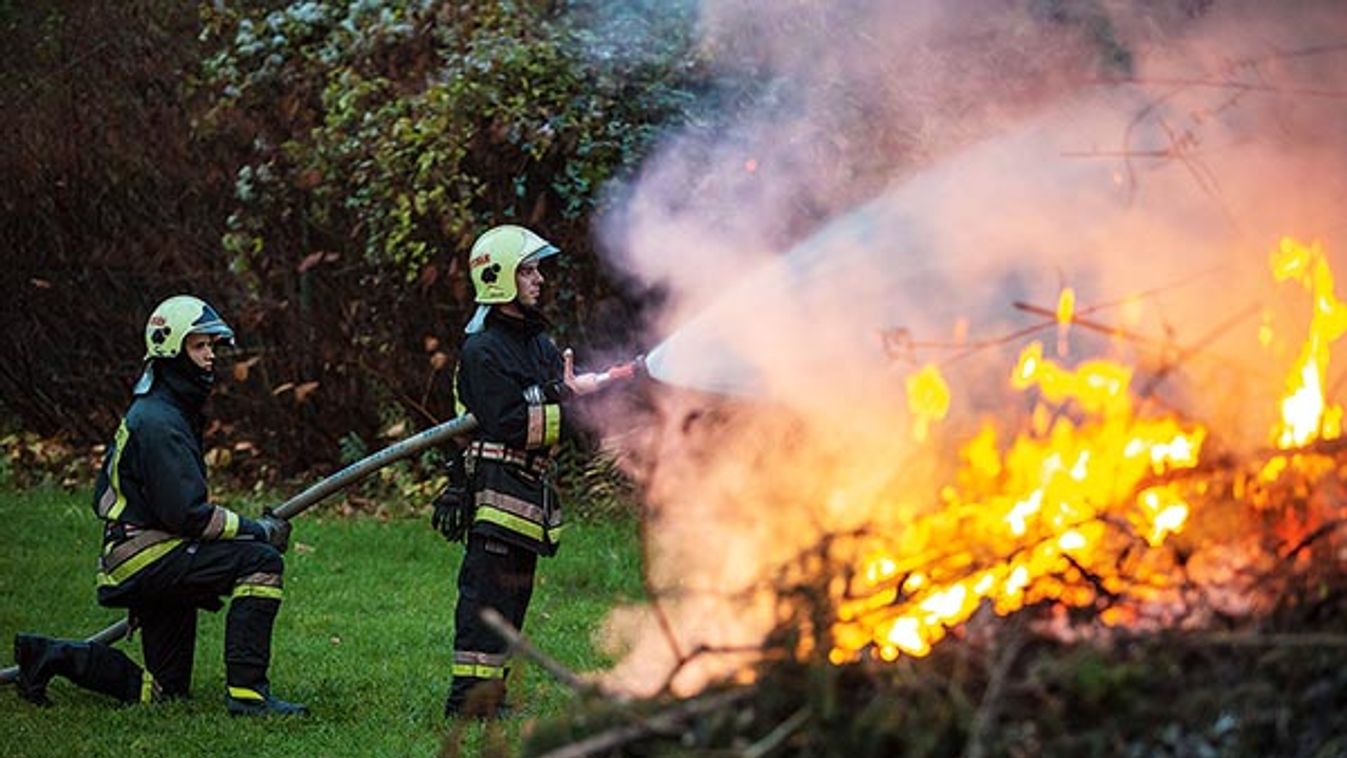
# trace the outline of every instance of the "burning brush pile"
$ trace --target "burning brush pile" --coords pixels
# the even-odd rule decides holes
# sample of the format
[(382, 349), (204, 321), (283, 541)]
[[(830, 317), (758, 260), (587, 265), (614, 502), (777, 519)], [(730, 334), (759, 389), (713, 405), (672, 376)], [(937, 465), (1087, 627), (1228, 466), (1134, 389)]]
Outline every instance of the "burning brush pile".
[[(836, 531), (784, 562), (769, 582), (772, 625), (761, 645), (679, 648), (677, 625), (663, 616), (659, 591), (651, 605), (676, 660), (659, 693), (643, 700), (592, 697), (572, 718), (533, 729), (528, 755), (893, 755), (1345, 756), (1347, 750), (1347, 443), (1341, 438), (1342, 408), (1329, 400), (1330, 347), (1347, 331), (1347, 305), (1336, 299), (1332, 272), (1321, 248), (1286, 239), (1271, 257), (1272, 274), (1282, 287), (1303, 286), (1313, 311), (1265, 447), (1255, 452), (1228, 449), (1202, 424), (1164, 407), (1153, 391), (1161, 372), (1139, 381), (1132, 368), (1111, 360), (1069, 361), (1061, 344), (1065, 331), (1093, 323), (1075, 313), (1072, 291), (1063, 289), (1057, 310), (1058, 350), (1035, 341), (1023, 349), (1009, 379), (1029, 410), (1018, 433), (1008, 434), (989, 421), (961, 444), (944, 484), (926, 495), (932, 504), (893, 527)], [(951, 394), (937, 366), (911, 373), (907, 394), (920, 439), (948, 413)], [(721, 674), (679, 687), (679, 675), (714, 659)], [(746, 614), (763, 595), (744, 599)], [(1275, 337), (1265, 319), (1261, 341)]]

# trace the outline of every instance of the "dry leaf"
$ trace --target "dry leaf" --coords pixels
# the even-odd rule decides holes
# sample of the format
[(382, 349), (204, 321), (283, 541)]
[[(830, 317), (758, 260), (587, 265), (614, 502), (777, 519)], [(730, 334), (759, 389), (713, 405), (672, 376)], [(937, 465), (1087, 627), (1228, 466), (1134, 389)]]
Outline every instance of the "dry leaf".
[(257, 364), (261, 359), (260, 354), (244, 361), (236, 362), (233, 367), (233, 376), (236, 382), (241, 383), (247, 381), (251, 367)]
[(395, 439), (400, 437), (405, 433), (407, 425), (406, 420), (395, 423), (381, 433), (384, 438)]
[(236, 452), (251, 452), (255, 450), (255, 446), (252, 442), (245, 440), (234, 443), (233, 450)]
[(433, 285), (438, 278), (439, 274), (438, 267), (433, 264), (428, 264), (422, 270), (418, 279), (418, 285), (423, 291)]
[(304, 402), (308, 396), (319, 387), (319, 382), (315, 381), (310, 381), (299, 385), (294, 389), (295, 400), (298, 404)]
[(296, 267), (297, 273), (303, 273), (317, 265), (321, 262), (325, 262), (327, 253), (323, 251), (319, 251), (308, 254), (304, 257)]
[(428, 335), (423, 338), (424, 350), (429, 353), (434, 352), (438, 349), (440, 342), (438, 338), (432, 335)]
[(442, 370), (447, 364), (449, 360), (449, 356), (445, 353), (441, 351), (436, 351), (430, 358), (430, 363), (433, 369), (438, 370)]
[(278, 396), (294, 388), (294, 382), (286, 382), (273, 388), (272, 392), (273, 396)]

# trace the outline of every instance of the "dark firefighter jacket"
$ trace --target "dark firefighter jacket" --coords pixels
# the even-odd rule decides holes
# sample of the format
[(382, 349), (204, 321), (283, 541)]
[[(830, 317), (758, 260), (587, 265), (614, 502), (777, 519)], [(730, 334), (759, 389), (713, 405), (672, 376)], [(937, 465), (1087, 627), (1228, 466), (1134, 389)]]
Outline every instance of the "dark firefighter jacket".
[(563, 368), (561, 353), (544, 331), (547, 321), (532, 311), (523, 319), (511, 317), (493, 308), (482, 331), (469, 335), (463, 345), (456, 379), (458, 404), (475, 416), (479, 425), (465, 456), (475, 505), (473, 532), (491, 536), (547, 556), (555, 554), (563, 524), (561, 506), (551, 482), (551, 454), (562, 433), (563, 415), (561, 401), (570, 393), (562, 382)]
[(201, 434), (201, 407), (208, 391), (198, 388), (180, 374), (160, 370), (150, 390), (133, 401), (108, 450), (94, 488), (94, 510), (105, 523), (98, 584), (99, 603), (106, 606), (123, 606), (135, 601), (137, 574), (182, 544), (200, 540), (265, 539), (263, 531), (254, 521), (208, 502)]

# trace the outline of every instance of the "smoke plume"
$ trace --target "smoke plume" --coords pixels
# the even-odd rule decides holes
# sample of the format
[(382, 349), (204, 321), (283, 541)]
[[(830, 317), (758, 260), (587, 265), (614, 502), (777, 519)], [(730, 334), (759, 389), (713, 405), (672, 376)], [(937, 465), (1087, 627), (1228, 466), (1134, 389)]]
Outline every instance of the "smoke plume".
[[(650, 358), (653, 373), (667, 384), (656, 396), (662, 422), (640, 440), (650, 580), (666, 624), (649, 608), (624, 609), (609, 624), (627, 654), (609, 679), (641, 691), (663, 684), (676, 658), (695, 648), (755, 645), (780, 617), (774, 595), (762, 591), (780, 567), (831, 532), (863, 527), (899, 530), (933, 498), (940, 466), (913, 443), (903, 381), (919, 365), (938, 364), (953, 390), (950, 436), (983, 414), (1005, 411), (1007, 374), (1028, 339), (1056, 340), (1049, 322), (1014, 303), (1053, 308), (1063, 286), (1074, 289), (1081, 310), (1138, 338), (1125, 341), (1072, 329), (1069, 356), (1114, 355), (1165, 376), (1162, 400), (1209, 424), (1230, 445), (1257, 443), (1275, 409), (1261, 405), (1279, 389), (1304, 305), (1271, 285), (1266, 259), (1282, 235), (1323, 240), (1331, 257), (1347, 248), (1347, 13), (1334, 1), (1286, 4), (1184, 0), (1126, 3), (1056, 0), (997, 3), (963, 0), (753, 2), (706, 0), (700, 18), (704, 50), (729, 75), (760, 77), (759, 97), (729, 123), (673, 135), (643, 169), (603, 233), (615, 266), (669, 294)], [(685, 691), (732, 669), (738, 658), (710, 655), (683, 669), (674, 684)], [(1275, 324), (1288, 342), (1264, 348), (1255, 339), (1260, 319)]]

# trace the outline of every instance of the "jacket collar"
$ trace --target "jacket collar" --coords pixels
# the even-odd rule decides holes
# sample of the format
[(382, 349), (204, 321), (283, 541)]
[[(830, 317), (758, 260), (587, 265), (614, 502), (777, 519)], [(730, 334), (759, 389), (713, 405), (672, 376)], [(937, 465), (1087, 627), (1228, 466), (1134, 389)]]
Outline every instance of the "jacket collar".
[(495, 327), (525, 337), (531, 337), (543, 332), (550, 328), (550, 323), (542, 313), (536, 309), (520, 306), (521, 316), (510, 315), (497, 308), (492, 308), (486, 317), (485, 323), (488, 328)]

